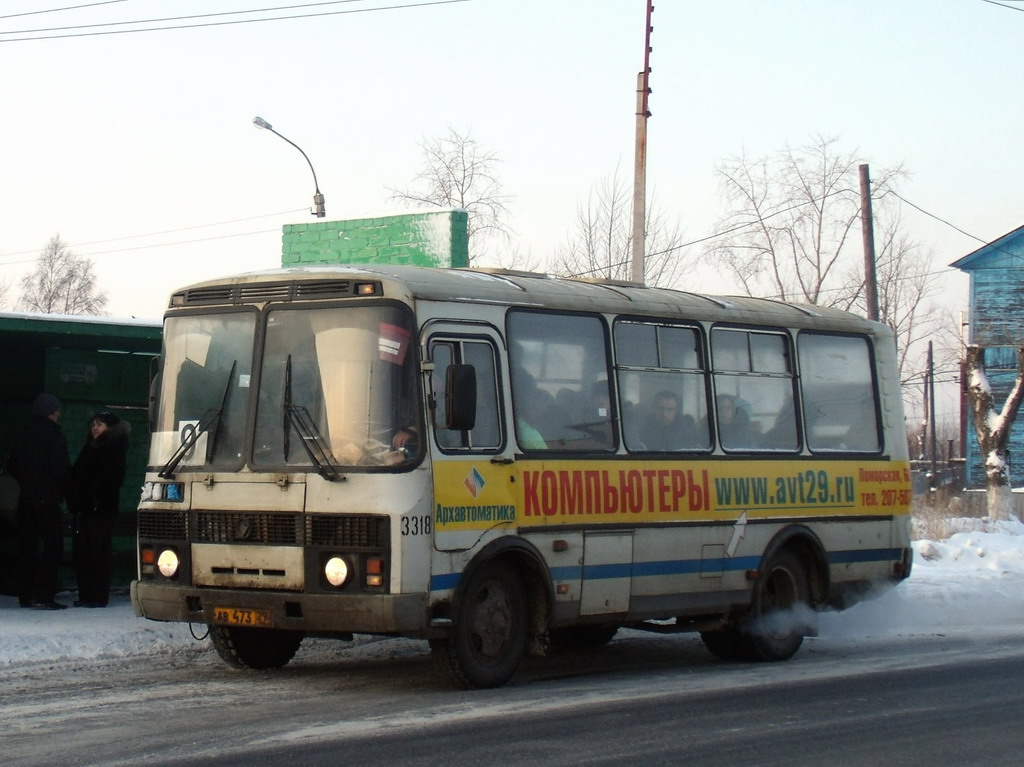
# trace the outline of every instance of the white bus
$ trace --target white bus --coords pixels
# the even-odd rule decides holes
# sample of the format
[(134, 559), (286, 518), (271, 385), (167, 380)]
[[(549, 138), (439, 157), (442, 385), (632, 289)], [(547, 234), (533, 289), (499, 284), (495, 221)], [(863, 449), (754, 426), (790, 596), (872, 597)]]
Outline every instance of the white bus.
[(139, 572), (131, 593), (137, 614), (151, 619), (206, 624), (223, 660), (242, 668), (276, 668), (290, 661), (305, 636), (348, 638), (358, 633), (426, 638), (442, 673), (460, 687), (494, 687), (509, 681), (525, 655), (551, 646), (607, 643), (620, 627), (699, 632), (709, 650), (721, 658), (783, 660), (814, 630), (816, 610), (841, 607), (910, 575), (909, 470), (893, 335), (888, 327), (836, 310), (750, 298), (716, 297), (628, 284), (488, 270), (337, 266), (252, 273), (193, 285), (173, 293), (165, 319), (161, 372), (151, 415), (153, 439), (138, 517)]

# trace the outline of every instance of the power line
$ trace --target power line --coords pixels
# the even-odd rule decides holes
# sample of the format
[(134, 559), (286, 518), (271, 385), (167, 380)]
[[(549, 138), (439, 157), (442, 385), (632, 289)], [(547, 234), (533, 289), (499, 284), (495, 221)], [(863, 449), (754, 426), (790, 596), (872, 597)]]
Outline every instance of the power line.
[[(269, 229), (214, 236), (189, 240), (159, 243), (88, 253), (75, 254), (85, 258), (126, 252), (191, 244), (256, 235), (272, 233), (280, 233), (280, 229)], [(8, 262), (0, 266), (8, 266), (33, 263), (38, 259), (34, 258)]]
[(860, 194), (854, 189), (839, 189), (816, 198), (794, 204), (790, 206), (760, 217), (755, 220), (685, 243), (673, 246), (657, 252), (648, 254), (648, 257), (661, 255), (725, 236), (751, 227), (758, 226), (764, 221), (794, 210), (823, 201), (832, 196), (849, 193), (854, 194)]
[[(816, 204), (832, 196), (843, 194), (859, 194), (858, 190), (844, 188), (830, 192), (817, 198), (800, 202), (761, 217), (749, 222), (656, 252), (647, 254), (648, 257), (666, 254), (757, 226), (774, 217), (805, 206)], [(946, 225), (960, 233), (983, 244), (991, 246), (994, 250), (1013, 256), (1021, 255), (998, 248), (987, 241), (969, 233), (946, 220), (926, 210), (891, 190), (887, 190), (876, 199), (881, 199), (890, 194), (920, 212)], [(579, 277), (596, 274), (605, 270), (625, 266), (630, 261), (625, 260), (582, 271), (571, 275)], [(923, 277), (939, 276), (950, 272), (950, 267), (939, 270), (926, 272)], [(841, 292), (850, 288), (847, 287), (821, 289), (822, 294)], [(902, 281), (916, 278), (913, 276), (892, 277), (891, 281)], [(765, 298), (781, 298), (778, 296), (761, 296)]]
[(946, 220), (926, 210), (911, 202), (892, 190), (887, 190), (886, 194), (890, 194), (894, 196), (898, 199), (922, 213), (948, 226), (958, 232), (968, 237), (984, 244), (988, 244), (987, 241), (969, 233)]
[[(303, 208), (256, 216), (211, 223), (195, 225), (160, 231), (78, 243), (71, 243), (68, 247), (76, 248), (108, 243), (176, 233), (268, 218), (291, 214), (307, 210)], [(0, 254), (0, 259), (16, 256), (38, 253), (38, 250), (24, 250)], [(138, 248), (159, 247), (181, 244), (181, 241), (144, 246)], [(264, 233), (269, 230), (262, 230), (258, 232), (246, 232), (228, 236), (244, 236), (251, 234)], [(0, 267), (10, 264), (27, 263), (31, 261), (21, 260), (6, 264), (0, 263)], [(187, 241), (188, 242), (196, 242), (200, 240)], [(108, 252), (123, 252), (121, 250)], [(102, 252), (92, 255), (102, 255)], [(129, 250), (134, 248), (122, 249)]]
[(319, 2), (245, 10), (230, 11), (200, 14), (98, 23), (69, 26), (2, 31), (0, 33), (6, 35), (89, 29), (140, 24), (153, 24), (158, 23), (250, 14), (315, 7), (331, 5), (348, 4), (355, 2), (364, 2), (368, 0), (326, 0)]
[(14, 13), (15, 14), (0, 15), (0, 20), (28, 16), (67, 11), (119, 3), (129, 1), (127, 0), (102, 0), (102, 1), (72, 6)]
[(1024, 8), (1008, 5), (1004, 2), (998, 2), (995, 0), (982, 0), (982, 2), (1002, 7), (1011, 10), (1015, 11), (1024, 12)]
[[(97, 36), (201, 28), (284, 20), (313, 18), (360, 13), (365, 13), (426, 7), (468, 2), (473, 0), (429, 0), (429, 1), (397, 5), (322, 12), (310, 14), (296, 14), (272, 17), (245, 19), (215, 22), (210, 22), (129, 29), (123, 29), (89, 32), (78, 32), (66, 34), (43, 35), (0, 40), (0, 44), (7, 43)], [(338, 2), (355, 2), (361, 0), (334, 0)]]
[[(744, 229), (760, 225), (761, 222), (801, 207), (818, 203), (831, 196), (844, 193), (859, 194), (858, 190), (848, 189), (840, 189), (818, 198), (798, 203), (744, 224), (685, 243), (667, 248), (649, 256), (660, 255), (728, 235)], [(892, 195), (916, 210), (950, 227), (959, 233), (986, 245), (991, 243), (964, 230), (939, 216), (928, 211), (895, 192), (891, 190), (887, 190), (875, 199), (882, 199), (888, 195)], [(1020, 255), (1002, 251), (1010, 255)]]

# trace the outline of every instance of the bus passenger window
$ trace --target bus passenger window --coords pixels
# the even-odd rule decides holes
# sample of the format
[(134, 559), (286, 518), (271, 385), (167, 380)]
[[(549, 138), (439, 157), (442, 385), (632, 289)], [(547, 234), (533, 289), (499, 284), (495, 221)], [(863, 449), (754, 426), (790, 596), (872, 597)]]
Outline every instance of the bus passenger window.
[(634, 320), (621, 320), (615, 324), (615, 341), (617, 377), (621, 401), (623, 430), (626, 447), (634, 452), (667, 452), (708, 450), (711, 444), (707, 416), (707, 388), (700, 334), (695, 328)]
[(788, 339), (785, 334), (778, 332), (732, 328), (715, 328), (711, 334), (719, 441), (724, 450), (739, 450), (793, 452), (800, 448), (794, 403), (793, 378)]
[(611, 451), (615, 445), (608, 375), (608, 363), (603, 322), (598, 316), (532, 312), (515, 310), (508, 314), (508, 331), (513, 405), (519, 446), (526, 450), (583, 451)]
[(801, 369), (801, 389), (809, 449), (816, 452), (877, 452), (881, 447), (873, 374), (874, 365), (867, 339), (863, 337), (802, 333), (798, 340)]

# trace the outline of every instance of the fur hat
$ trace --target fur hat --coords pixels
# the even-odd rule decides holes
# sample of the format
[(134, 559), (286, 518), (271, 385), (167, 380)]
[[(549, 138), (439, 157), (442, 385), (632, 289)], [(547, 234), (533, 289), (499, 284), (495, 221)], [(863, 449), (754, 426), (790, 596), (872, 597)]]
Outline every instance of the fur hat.
[(33, 402), (32, 409), (34, 413), (43, 417), (47, 417), (61, 409), (61, 404), (58, 398), (51, 394), (43, 392), (39, 394)]
[(98, 421), (103, 423), (108, 427), (113, 427), (120, 423), (120, 419), (115, 415), (107, 410), (93, 415), (90, 421)]

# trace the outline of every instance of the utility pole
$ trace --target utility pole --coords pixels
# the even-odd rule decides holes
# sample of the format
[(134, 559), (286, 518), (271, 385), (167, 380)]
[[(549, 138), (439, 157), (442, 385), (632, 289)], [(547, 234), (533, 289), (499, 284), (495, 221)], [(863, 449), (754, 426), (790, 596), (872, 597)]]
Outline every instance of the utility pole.
[(865, 292), (867, 308), (867, 318), (873, 320), (879, 320), (879, 309), (875, 262), (876, 258), (873, 231), (873, 220), (869, 171), (869, 167), (866, 163), (859, 166), (860, 183), (862, 230), (864, 254)]
[(927, 354), (928, 376), (928, 398), (929, 410), (928, 417), (931, 425), (930, 436), (931, 469), (930, 489), (934, 489), (937, 484), (937, 435), (935, 389), (935, 377), (933, 347), (933, 342), (929, 340)]
[(633, 213), (631, 256), (631, 280), (642, 284), (645, 280), (645, 227), (646, 211), (645, 204), (647, 121), (650, 116), (648, 106), (651, 45), (650, 41), (652, 29), (651, 18), (654, 9), (653, 0), (646, 0), (646, 17), (644, 59), (644, 66), (637, 79), (636, 132)]

